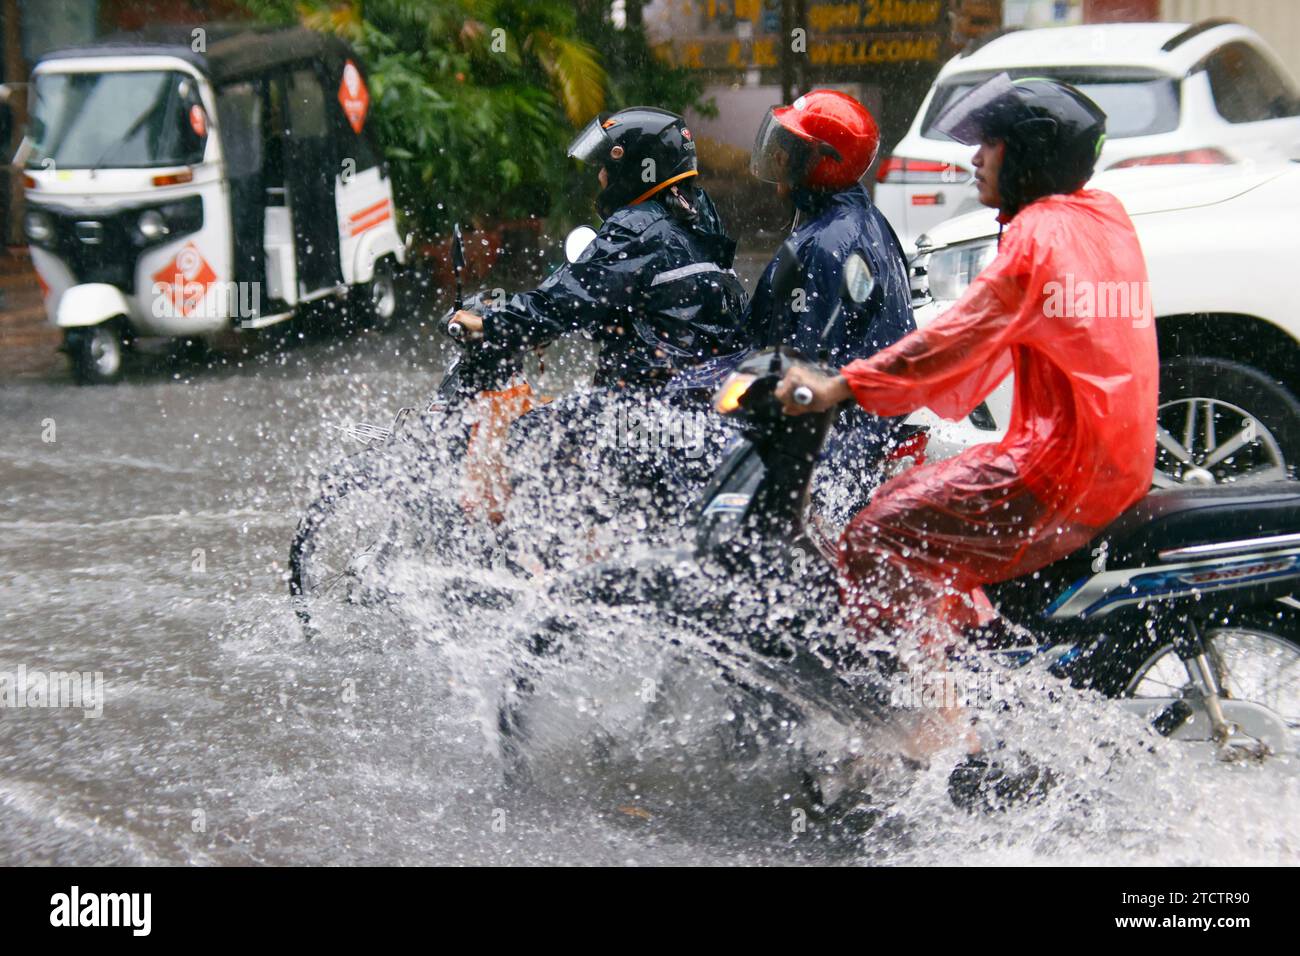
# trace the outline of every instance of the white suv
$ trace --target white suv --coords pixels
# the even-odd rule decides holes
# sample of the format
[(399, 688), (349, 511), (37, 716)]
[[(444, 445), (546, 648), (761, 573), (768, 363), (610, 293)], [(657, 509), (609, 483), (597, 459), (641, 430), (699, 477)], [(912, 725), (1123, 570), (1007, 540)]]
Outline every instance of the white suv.
[[(1089, 186), (1114, 193), (1131, 215), (1146, 258), (1161, 361), (1159, 428), (1155, 483), (1159, 487), (1294, 478), (1300, 454), (1300, 312), (1297, 302), (1295, 269), (1300, 260), (1300, 163), (1277, 161), (1212, 167), (1183, 166), (1132, 168), (1098, 174)], [(982, 210), (949, 220), (919, 239), (919, 250), (910, 265), (917, 325), (926, 325), (956, 300), (996, 252), (998, 226), (993, 209)], [(1009, 418), (1009, 380), (964, 424), (941, 423), (926, 411), (917, 417), (935, 428), (936, 455), (943, 456), (973, 442), (995, 440)]]
[(956, 57), (943, 67), (906, 136), (878, 168), (875, 200), (911, 253), (916, 238), (939, 222), (977, 207), (971, 163), (974, 150), (933, 131), (934, 121), (946, 105), (984, 79), (1005, 71), (1013, 77), (1044, 76), (1071, 82), (1097, 102), (1108, 115), (1107, 132), (1097, 170), (1138, 165), (1223, 164), (1247, 158), (1259, 159), (1300, 157), (1300, 98), (1285, 68), (1256, 32), (1232, 22), (1206, 21), (1196, 25), (1161, 23), (1113, 24), (1020, 31), (999, 36), (970, 53)]

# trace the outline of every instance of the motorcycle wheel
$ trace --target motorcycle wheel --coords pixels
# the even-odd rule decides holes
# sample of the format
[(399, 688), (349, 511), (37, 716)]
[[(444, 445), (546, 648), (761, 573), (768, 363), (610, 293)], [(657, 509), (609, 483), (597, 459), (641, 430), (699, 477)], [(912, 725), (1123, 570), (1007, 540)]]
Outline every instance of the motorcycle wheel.
[[(1224, 621), (1211, 621), (1203, 624), (1203, 636), (1224, 697), (1248, 701), (1265, 706), (1277, 713), (1294, 733), (1300, 731), (1300, 610), (1278, 602), (1272, 607), (1246, 609)], [(1175, 697), (1194, 694), (1185, 667), (1169, 642), (1155, 650), (1133, 655), (1127, 677), (1119, 688), (1121, 697)]]
[(383, 474), (381, 448), (370, 448), (343, 459), (321, 476), (319, 494), (306, 508), (290, 547), (289, 560), (289, 594), (305, 635), (312, 636), (312, 617), (319, 602), (334, 599), (351, 600), (362, 573), (376, 555), (389, 520), (388, 504), (391, 495)]

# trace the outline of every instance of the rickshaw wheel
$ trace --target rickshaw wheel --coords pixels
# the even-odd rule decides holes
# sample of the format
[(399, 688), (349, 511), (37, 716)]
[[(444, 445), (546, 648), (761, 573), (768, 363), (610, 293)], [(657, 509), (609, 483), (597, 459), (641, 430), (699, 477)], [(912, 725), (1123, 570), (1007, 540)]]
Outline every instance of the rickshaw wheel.
[(107, 322), (99, 325), (66, 330), (64, 349), (69, 356), (73, 376), (76, 382), (83, 385), (110, 384), (120, 380), (123, 371), (125, 355), (125, 344), (117, 323)]
[(375, 271), (371, 281), (358, 291), (362, 313), (370, 326), (381, 331), (389, 331), (396, 327), (398, 298), (397, 294), (396, 271), (392, 259), (386, 257), (375, 263)]

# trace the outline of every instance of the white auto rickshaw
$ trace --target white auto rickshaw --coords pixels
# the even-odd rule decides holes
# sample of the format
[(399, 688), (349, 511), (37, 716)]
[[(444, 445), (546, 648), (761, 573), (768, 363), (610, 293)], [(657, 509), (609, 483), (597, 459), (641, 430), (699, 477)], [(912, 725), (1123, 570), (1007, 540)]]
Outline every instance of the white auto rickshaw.
[(50, 320), (62, 329), (75, 378), (82, 383), (111, 382), (120, 376), (125, 350), (141, 338), (208, 339), (233, 329), (259, 329), (290, 318), (301, 303), (350, 294), (369, 320), (389, 325), (396, 309), (395, 271), (406, 260), (387, 170), (370, 132), (371, 103), (362, 63), (343, 40), (305, 30), (209, 29), (108, 38), (94, 45), (47, 54), (34, 67), (30, 92), (30, 127), (18, 160), (24, 166), (27, 207), (24, 225)]

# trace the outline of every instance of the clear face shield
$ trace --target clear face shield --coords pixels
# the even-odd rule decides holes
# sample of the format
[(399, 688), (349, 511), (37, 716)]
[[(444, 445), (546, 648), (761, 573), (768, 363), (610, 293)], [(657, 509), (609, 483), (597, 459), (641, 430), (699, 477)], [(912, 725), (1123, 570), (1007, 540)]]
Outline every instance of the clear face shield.
[(759, 129), (751, 154), (750, 170), (753, 175), (760, 180), (771, 183), (795, 183), (811, 155), (811, 146), (784, 127), (776, 117), (774, 109), (770, 109)]
[(601, 164), (608, 156), (614, 145), (603, 125), (608, 119), (608, 114), (602, 114), (590, 121), (569, 145), (567, 152), (569, 158), (577, 159), (586, 164), (595, 165)]
[(1019, 96), (1008, 74), (1001, 73), (985, 81), (949, 105), (933, 124), (935, 130), (962, 144), (976, 146), (982, 143), (986, 130), (990, 128), (1009, 128), (1018, 117)]

